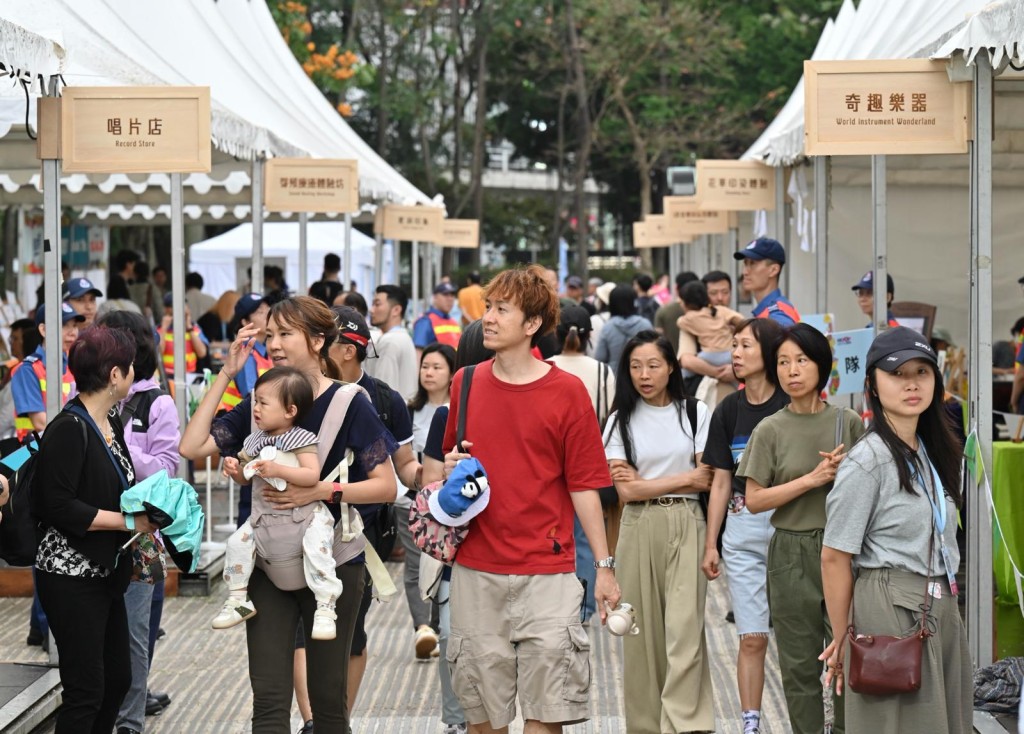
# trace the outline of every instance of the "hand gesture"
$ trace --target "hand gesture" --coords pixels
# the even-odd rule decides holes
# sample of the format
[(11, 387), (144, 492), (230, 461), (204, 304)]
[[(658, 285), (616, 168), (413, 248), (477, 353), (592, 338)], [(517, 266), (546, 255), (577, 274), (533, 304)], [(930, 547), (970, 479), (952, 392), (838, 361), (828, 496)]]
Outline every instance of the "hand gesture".
[(446, 480), (460, 460), (470, 458), (471, 454), (469, 452), (474, 443), (467, 441), (463, 441), (461, 445), (461, 450), (458, 444), (445, 457), (443, 473), (444, 479)]
[(231, 344), (223, 364), (223, 371), (232, 379), (241, 371), (252, 352), (255, 346), (255, 341), (259, 331), (258, 327), (250, 323), (239, 330), (235, 339)]
[(705, 550), (704, 558), (701, 567), (702, 570), (708, 580), (715, 580), (722, 574), (719, 568), (720, 560), (720, 556), (716, 547), (710, 547)]
[(844, 685), (844, 674), (842, 662), (842, 648), (845, 641), (845, 634), (842, 638), (833, 640), (818, 658), (821, 661), (826, 661), (825, 687), (830, 687), (834, 680), (835, 683), (835, 692), (836, 696), (842, 696)]
[(832, 452), (819, 452), (822, 460), (809, 475), (814, 482), (813, 487), (820, 487), (834, 480), (839, 465), (846, 455), (843, 449), (845, 445), (841, 443)]
[(171, 327), (173, 319), (173, 315), (165, 313), (161, 320), (161, 327), (162, 331), (167, 332)]
[(281, 477), (280, 466), (277, 462), (264, 460), (256, 460), (251, 463), (251, 467), (255, 474), (265, 479)]
[(279, 491), (268, 486), (263, 489), (263, 498), (277, 509), (282, 510), (292, 509), (307, 505), (313, 502), (324, 500), (319, 484), (311, 487), (304, 487), (288, 484), (284, 490)]
[(717, 368), (717, 374), (715, 375), (718, 380), (722, 382), (735, 382), (736, 379), (731, 362), (730, 364), (723, 365)]
[(606, 623), (608, 611), (618, 606), (622, 595), (618, 582), (612, 569), (598, 569), (595, 584), (595, 601), (596, 607), (599, 612), (602, 625)]
[(152, 533), (160, 529), (159, 527), (151, 521), (146, 513), (134, 513), (134, 531), (137, 533)]
[(242, 486), (248, 484), (248, 480), (244, 477), (240, 463), (237, 458), (224, 456), (222, 474), (232, 480), (236, 483)]
[(609, 464), (609, 469), (613, 482), (627, 482), (639, 479), (638, 471), (628, 463), (622, 460), (612, 460)]

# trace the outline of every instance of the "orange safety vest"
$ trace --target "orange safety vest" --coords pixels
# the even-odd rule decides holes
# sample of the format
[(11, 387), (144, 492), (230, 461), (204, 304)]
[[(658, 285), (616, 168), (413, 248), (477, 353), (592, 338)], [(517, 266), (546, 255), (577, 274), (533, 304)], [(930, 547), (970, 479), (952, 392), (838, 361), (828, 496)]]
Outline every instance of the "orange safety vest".
[[(162, 361), (166, 375), (173, 378), (174, 374), (174, 331), (167, 330), (163, 335)], [(185, 344), (186, 372), (195, 373), (197, 368), (197, 357), (192, 344), (191, 334), (198, 330), (198, 326), (193, 326), (193, 330), (186, 339)]]
[[(790, 304), (783, 301), (777, 301), (771, 305), (777, 308), (777, 309), (797, 323), (801, 323), (801, 316), (795, 307)], [(771, 310), (771, 306), (768, 306), (759, 313), (754, 314), (755, 318), (770, 318)]]
[[(218, 410), (231, 410), (235, 407), (243, 400), (244, 396), (239, 393), (235, 380), (231, 380), (223, 396), (221, 404), (218, 406)], [(273, 368), (273, 363), (269, 356), (265, 357), (254, 350), (250, 355), (255, 359), (256, 367), (257, 377), (261, 377), (266, 372)]]
[(439, 343), (450, 345), (453, 349), (457, 349), (461, 334), (461, 327), (459, 323), (450, 317), (444, 318), (433, 312), (428, 312), (426, 315), (430, 321), (436, 338)]
[[(40, 386), (43, 402), (45, 406), (47, 389), (46, 370), (43, 361), (37, 358), (27, 359), (16, 366), (12, 372), (12, 377), (15, 372), (27, 363), (31, 365)], [(35, 430), (29, 415), (20, 416), (16, 414), (15, 419), (16, 436), (18, 440), (22, 441)], [(65, 368), (62, 377), (62, 392), (61, 407), (67, 402), (71, 391), (75, 384), (75, 380), (70, 370)]]

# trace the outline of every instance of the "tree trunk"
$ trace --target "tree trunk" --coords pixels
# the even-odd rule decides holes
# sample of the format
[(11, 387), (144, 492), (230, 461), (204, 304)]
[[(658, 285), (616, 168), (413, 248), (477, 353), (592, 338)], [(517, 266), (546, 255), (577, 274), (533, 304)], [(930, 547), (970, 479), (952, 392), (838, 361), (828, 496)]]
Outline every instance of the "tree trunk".
[[(481, 3), (478, 13), (478, 20), (476, 27), (477, 54), (478, 58), (476, 91), (476, 107), (474, 125), (474, 144), (471, 183), (474, 205), (473, 209), (475, 218), (483, 221), (484, 193), (482, 181), (485, 155), (487, 99), (487, 55), (489, 43), (490, 24), (489, 9), (485, 3)], [(482, 264), (481, 247), (474, 250), (474, 263), (478, 267)]]
[(577, 98), (578, 130), (579, 142), (573, 179), (574, 185), (574, 205), (577, 221), (577, 240), (576, 245), (578, 261), (576, 271), (586, 280), (588, 272), (589, 226), (589, 214), (586, 207), (586, 199), (585, 184), (592, 144), (592, 124), (589, 106), (589, 100), (580, 44), (575, 24), (572, 0), (565, 0), (569, 52), (572, 63), (575, 94)]

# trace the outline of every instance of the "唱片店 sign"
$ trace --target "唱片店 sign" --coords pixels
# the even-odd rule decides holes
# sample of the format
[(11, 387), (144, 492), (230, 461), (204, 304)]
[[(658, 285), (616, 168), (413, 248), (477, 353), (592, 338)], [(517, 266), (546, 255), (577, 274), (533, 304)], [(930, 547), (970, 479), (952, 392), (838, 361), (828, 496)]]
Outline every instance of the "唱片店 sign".
[(649, 215), (642, 221), (633, 223), (633, 244), (635, 248), (661, 247), (691, 241), (691, 237), (676, 234), (670, 230), (667, 218), (663, 215)]
[(441, 234), (437, 244), (447, 247), (456, 248), (477, 248), (479, 244), (479, 237), (480, 221), (473, 219), (444, 219), (441, 224)]
[(720, 210), (709, 210), (699, 205), (696, 197), (682, 196), (665, 196), (663, 200), (664, 217), (667, 221), (668, 228), (673, 235), (682, 235), (686, 236), (716, 234), (728, 233), (730, 223), (728, 213)]
[(61, 104), (61, 154), (63, 171), (70, 173), (173, 173), (206, 172), (211, 171), (210, 92), (208, 87), (152, 87), (68, 87), (63, 90)]
[(297, 158), (271, 158), (265, 162), (265, 206), (270, 211), (281, 212), (342, 213), (359, 211), (358, 174), (358, 162), (354, 160), (340, 160)]
[(775, 210), (775, 170), (757, 161), (749, 160), (729, 160), (699, 159), (696, 164), (697, 198), (701, 209), (712, 211), (742, 211)]
[[(379, 218), (380, 234), (386, 239), (402, 241), (416, 241), (434, 244), (440, 240), (443, 215), (442, 209), (436, 207), (387, 205), (383, 207), (383, 212)], [(379, 223), (375, 217), (375, 226)]]
[(966, 83), (951, 83), (944, 62), (924, 59), (897, 60), (805, 61), (805, 152), (810, 155), (954, 154), (967, 152), (969, 98), (970, 86)]

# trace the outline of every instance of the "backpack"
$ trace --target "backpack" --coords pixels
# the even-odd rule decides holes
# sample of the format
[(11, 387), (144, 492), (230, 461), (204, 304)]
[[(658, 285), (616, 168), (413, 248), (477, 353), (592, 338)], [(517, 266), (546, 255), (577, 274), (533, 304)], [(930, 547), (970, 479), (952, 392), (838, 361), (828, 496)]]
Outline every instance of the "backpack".
[(127, 402), (118, 415), (126, 428), (130, 423), (133, 427), (133, 433), (148, 433), (152, 403), (159, 397), (170, 394), (161, 388), (155, 388), (135, 393)]
[[(364, 529), (364, 533), (381, 559), (387, 559), (394, 549), (398, 538), (395, 509), (393, 503), (384, 503), (369, 523)], [(385, 382), (371, 376), (374, 389), (374, 393), (371, 401), (382, 423), (394, 435), (394, 417), (391, 412), (394, 394), (393, 389)]]
[[(445, 525), (436, 520), (430, 510), (429, 503), (430, 496), (439, 491), (444, 485), (443, 480), (426, 485), (418, 491), (410, 509), (409, 522), (410, 533), (416, 546), (426, 555), (448, 565), (453, 563), (459, 547), (469, 532), (469, 525), (454, 527)], [(469, 392), (475, 365), (465, 367), (460, 393), (458, 419), (455, 446), (459, 447), (464, 439)]]
[[(39, 523), (31, 506), (33, 486), (41, 438), (33, 431), (22, 447), (6, 457), (0, 462), (15, 472), (9, 476), (10, 491), (8, 502), (0, 510), (2, 517), (0, 524), (0, 557), (11, 566), (34, 566), (39, 541), (41, 537)], [(88, 442), (87, 428), (84, 422), (72, 417), (81, 429), (83, 444)]]

